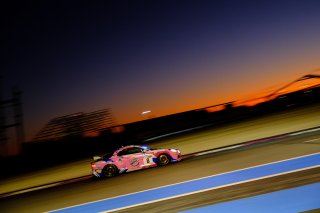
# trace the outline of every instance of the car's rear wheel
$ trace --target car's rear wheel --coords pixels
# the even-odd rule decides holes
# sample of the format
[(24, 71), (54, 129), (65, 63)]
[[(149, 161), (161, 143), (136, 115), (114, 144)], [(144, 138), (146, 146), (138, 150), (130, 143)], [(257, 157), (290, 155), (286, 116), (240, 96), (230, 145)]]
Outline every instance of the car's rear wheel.
[(157, 163), (159, 166), (163, 166), (168, 164), (170, 161), (170, 157), (166, 154), (160, 154), (157, 158)]
[(118, 169), (115, 165), (111, 164), (109, 164), (105, 166), (103, 170), (103, 175), (106, 177), (112, 177), (117, 175), (118, 173)]

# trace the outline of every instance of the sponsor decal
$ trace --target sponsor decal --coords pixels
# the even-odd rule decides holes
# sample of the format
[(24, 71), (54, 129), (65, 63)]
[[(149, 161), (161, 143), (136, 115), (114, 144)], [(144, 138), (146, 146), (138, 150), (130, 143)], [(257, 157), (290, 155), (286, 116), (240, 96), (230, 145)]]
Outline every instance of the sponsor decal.
[(134, 158), (130, 160), (130, 165), (134, 166), (138, 166), (139, 164), (139, 162), (137, 158)]

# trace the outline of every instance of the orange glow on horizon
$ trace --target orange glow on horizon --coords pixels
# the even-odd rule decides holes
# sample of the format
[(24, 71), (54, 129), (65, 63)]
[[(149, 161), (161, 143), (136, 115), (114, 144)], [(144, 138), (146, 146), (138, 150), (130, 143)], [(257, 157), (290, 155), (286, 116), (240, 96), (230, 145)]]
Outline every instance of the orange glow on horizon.
[(236, 101), (235, 107), (236, 106), (253, 106), (260, 103), (267, 101), (277, 96), (286, 94), (290, 93), (304, 89), (313, 87), (319, 85), (320, 85), (320, 79), (318, 78), (316, 79), (309, 79), (303, 80), (296, 82), (281, 90), (272, 95), (273, 96), (268, 97), (269, 94), (273, 94), (271, 93), (267, 94), (265, 93), (261, 93), (261, 94), (257, 96), (253, 96), (250, 98), (248, 98)]
[(86, 131), (88, 132), (84, 132), (83, 135), (85, 137), (96, 137), (100, 135), (100, 132), (98, 131)]
[(122, 133), (125, 129), (126, 128), (122, 125), (120, 126), (112, 127), (111, 130), (112, 133)]
[(206, 111), (210, 113), (213, 112), (221, 111), (221, 110), (225, 109), (225, 106), (224, 105), (220, 105), (218, 106), (217, 106), (206, 108)]
[[(309, 88), (320, 84), (320, 79), (305, 79), (307, 80), (298, 81), (287, 87), (270, 96), (269, 95), (273, 93), (278, 88), (269, 89), (253, 95), (240, 98), (232, 103), (234, 107), (243, 106), (253, 106), (263, 102), (268, 101), (277, 96), (282, 95), (293, 92), (303, 89)], [(222, 104), (220, 105), (210, 107), (210, 100), (201, 103), (195, 104), (193, 103), (189, 105), (184, 105), (183, 107), (179, 106), (172, 105), (171, 108), (154, 110), (153, 113), (156, 113), (149, 118), (155, 118), (189, 111), (203, 109), (210, 113), (219, 111), (225, 109), (225, 105)], [(142, 118), (141, 115), (137, 113), (137, 115), (131, 116), (126, 116), (126, 119), (117, 124), (126, 124), (139, 121), (145, 120), (145, 118)], [(220, 100), (220, 103), (226, 103), (226, 100)], [(216, 102), (215, 103), (219, 104), (218, 100)], [(233, 100), (228, 100), (231, 101)]]
[[(174, 103), (170, 102), (164, 102), (167, 100), (158, 98), (155, 105), (159, 107), (152, 110), (152, 114), (148, 119), (156, 118), (194, 110), (205, 110), (210, 113), (219, 111), (225, 109), (224, 105), (211, 106), (217, 104), (225, 103), (233, 100), (233, 107), (244, 106), (253, 106), (272, 99), (277, 96), (282, 95), (296, 91), (306, 89), (320, 84), (320, 78), (312, 78), (298, 81), (282, 89), (270, 96), (269, 95), (281, 88), (281, 85), (274, 86), (265, 90), (262, 90), (258, 93), (247, 96), (244, 97), (245, 91), (250, 91), (250, 88), (243, 84), (243, 88), (239, 90), (234, 89), (227, 92), (222, 88), (206, 94), (205, 99), (203, 99), (196, 101), (191, 97), (190, 99), (183, 97)], [(128, 111), (125, 105), (120, 105), (120, 107), (114, 108), (120, 111), (114, 114), (123, 116), (119, 117), (115, 116), (117, 121), (116, 125), (121, 125), (123, 126), (116, 126), (110, 130), (114, 133), (119, 133), (124, 131), (123, 125), (131, 123), (146, 120), (146, 118), (141, 115), (141, 110), (137, 107), (135, 108), (136, 114)], [(97, 133), (88, 133), (85, 137), (93, 137), (97, 136)], [(29, 140), (35, 135), (27, 132)], [(190, 90), (193, 94), (200, 94)], [(282, 86), (286, 85), (284, 82)], [(252, 85), (251, 90), (252, 92)]]

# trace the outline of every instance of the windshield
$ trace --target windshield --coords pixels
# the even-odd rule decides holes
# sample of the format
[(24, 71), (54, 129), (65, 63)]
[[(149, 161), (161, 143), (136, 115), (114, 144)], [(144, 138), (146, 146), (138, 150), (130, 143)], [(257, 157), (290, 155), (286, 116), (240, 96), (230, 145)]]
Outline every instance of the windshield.
[(108, 159), (112, 157), (113, 153), (114, 152), (109, 152), (105, 154), (101, 157), (104, 159)]
[(149, 146), (143, 145), (145, 146), (141, 146), (142, 149), (147, 150), (151, 150)]

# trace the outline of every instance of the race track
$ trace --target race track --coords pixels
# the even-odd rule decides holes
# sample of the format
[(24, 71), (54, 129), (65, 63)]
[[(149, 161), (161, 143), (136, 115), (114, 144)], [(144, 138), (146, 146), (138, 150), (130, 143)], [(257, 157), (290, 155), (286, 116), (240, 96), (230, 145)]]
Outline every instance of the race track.
[[(195, 157), (188, 158), (182, 162), (163, 167), (144, 170), (130, 173), (110, 179), (103, 179), (101, 180), (91, 179), (65, 185), (8, 197), (0, 199), (0, 206), (1, 212), (46, 212), (81, 204), (153, 188), (213, 175), (255, 166), (268, 163), (320, 152), (320, 131), (315, 131), (309, 133), (294, 135), (296, 136), (275, 140), (269, 143), (257, 145), (240, 149)], [(312, 182), (319, 182), (319, 170), (318, 169), (302, 173), (296, 173), (283, 178), (290, 181), (279, 181), (282, 183), (267, 189), (278, 190), (298, 185), (302, 185)], [(266, 193), (263, 190), (259, 192), (262, 182), (253, 182), (244, 187), (240, 185), (224, 193), (223, 197), (228, 200), (237, 198), (235, 191), (241, 192), (240, 195), (247, 198), (255, 193)], [(178, 201), (185, 207), (181, 208), (176, 202), (172, 202), (166, 211), (174, 212), (195, 207), (194, 204), (190, 204), (190, 198)], [(204, 201), (198, 200), (196, 207), (214, 203), (218, 203), (224, 201), (219, 197), (210, 197)], [(154, 203), (161, 207), (148, 206), (150, 212), (163, 211), (161, 203)], [(138, 212), (142, 209), (130, 209), (134, 212)], [(276, 182), (273, 180), (265, 180), (269, 183)]]
[[(269, 115), (235, 123), (212, 128), (199, 129), (198, 131), (185, 132), (182, 134), (175, 134), (170, 137), (165, 137), (160, 140), (149, 140), (145, 143), (153, 147), (170, 148), (179, 148), (184, 155), (196, 152), (228, 146), (249, 141), (303, 130), (307, 129), (320, 127), (320, 104), (296, 109), (290, 109)], [(90, 165), (91, 159), (87, 158), (79, 161), (73, 162), (67, 164), (50, 167), (40, 170), (0, 180), (0, 197), (4, 194), (39, 186), (89, 175), (91, 174)]]

